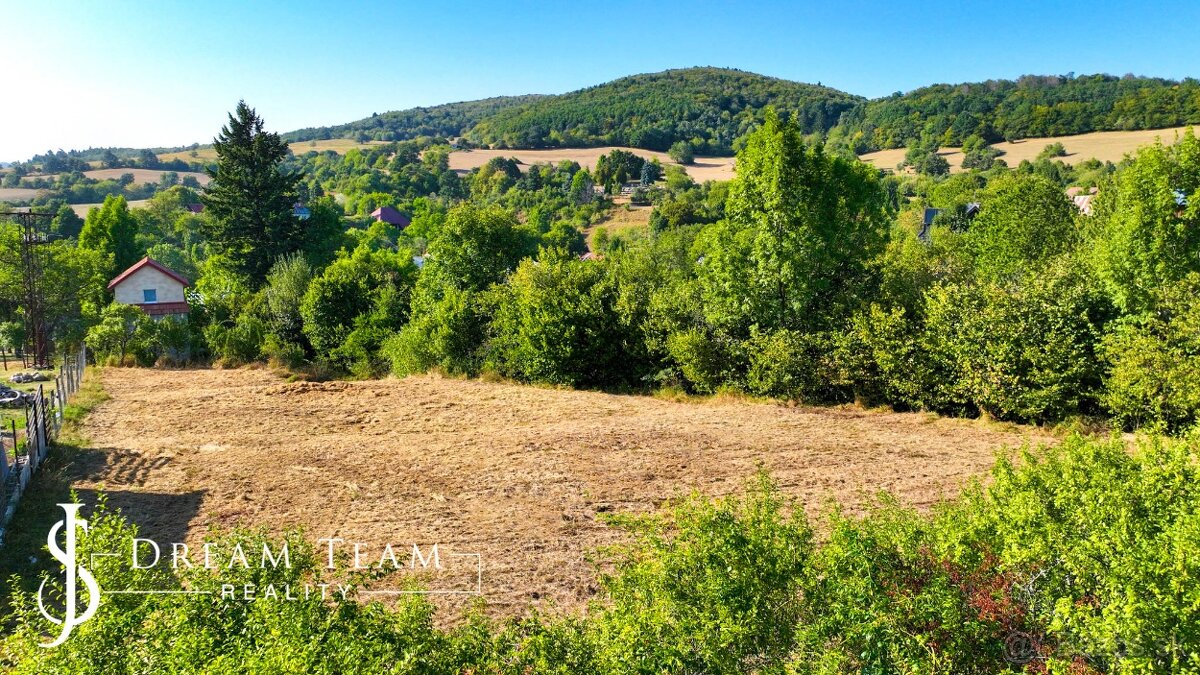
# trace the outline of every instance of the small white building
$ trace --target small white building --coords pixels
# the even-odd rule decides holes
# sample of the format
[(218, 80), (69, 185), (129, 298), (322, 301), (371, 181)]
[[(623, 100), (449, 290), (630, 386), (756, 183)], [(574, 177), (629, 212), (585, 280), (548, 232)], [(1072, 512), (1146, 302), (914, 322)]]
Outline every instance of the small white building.
[(191, 284), (186, 278), (162, 264), (148, 257), (144, 257), (112, 280), (107, 288), (114, 292), (115, 302), (137, 306), (154, 318), (165, 316), (185, 316), (189, 309), (184, 289)]

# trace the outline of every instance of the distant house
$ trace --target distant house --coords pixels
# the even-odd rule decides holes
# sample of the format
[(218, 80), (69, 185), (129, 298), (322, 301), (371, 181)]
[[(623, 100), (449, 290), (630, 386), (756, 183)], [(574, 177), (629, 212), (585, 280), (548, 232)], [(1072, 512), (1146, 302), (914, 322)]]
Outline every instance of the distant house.
[(922, 241), (928, 243), (931, 239), (931, 228), (936, 217), (943, 209), (932, 208), (926, 207), (923, 212), (921, 228), (918, 233), (918, 238)]
[(1087, 195), (1077, 195), (1072, 198), (1073, 203), (1081, 213), (1088, 216), (1092, 216), (1092, 202), (1094, 195), (1089, 194)]
[[(973, 220), (981, 212), (981, 204), (977, 202), (970, 202), (959, 208), (952, 210), (949, 215), (949, 226), (959, 232), (967, 228), (967, 221)], [(922, 241), (927, 243), (931, 242), (931, 230), (937, 216), (947, 210), (928, 207), (923, 210), (921, 227), (918, 232), (918, 238)]]
[(155, 319), (167, 316), (186, 316), (189, 307), (183, 290), (191, 284), (187, 279), (168, 267), (148, 257), (144, 257), (112, 280), (106, 287), (114, 293), (114, 300), (119, 303), (137, 306)]
[(186, 204), (186, 208), (191, 212), (195, 214), (199, 214), (203, 212), (204, 208), (203, 204), (197, 203)]
[(306, 220), (311, 217), (311, 212), (309, 208), (300, 202), (296, 202), (293, 207), (293, 216), (301, 220)]
[(403, 229), (411, 224), (411, 219), (391, 206), (383, 206), (374, 211), (369, 215), (377, 222), (381, 222), (396, 226)]

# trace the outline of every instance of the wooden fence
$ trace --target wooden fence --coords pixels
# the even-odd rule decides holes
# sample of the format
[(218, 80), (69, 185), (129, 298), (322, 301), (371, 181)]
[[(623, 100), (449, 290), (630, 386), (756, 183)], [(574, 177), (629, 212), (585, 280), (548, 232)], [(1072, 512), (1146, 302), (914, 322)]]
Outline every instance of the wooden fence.
[(86, 365), (86, 348), (82, 346), (76, 354), (65, 357), (59, 373), (54, 380), (55, 386), (48, 394), (45, 389), (42, 383), (25, 406), (24, 437), (19, 437), (17, 422), (13, 422), (10, 429), (0, 429), (0, 544), (2, 544), (5, 531), (14, 514), (20, 498), (33, 476), (45, 459), (51, 442), (56, 438), (61, 429), (64, 409), (81, 385)]

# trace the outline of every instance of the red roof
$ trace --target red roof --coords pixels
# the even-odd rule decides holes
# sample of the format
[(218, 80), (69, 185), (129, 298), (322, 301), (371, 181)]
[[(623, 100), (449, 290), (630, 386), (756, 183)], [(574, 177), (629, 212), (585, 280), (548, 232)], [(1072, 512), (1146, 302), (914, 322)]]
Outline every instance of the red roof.
[(383, 206), (372, 212), (370, 216), (378, 221), (399, 226), (402, 228), (411, 224), (411, 219), (391, 206)]
[(172, 278), (178, 281), (185, 286), (190, 286), (190, 282), (186, 278), (164, 265), (146, 256), (110, 281), (107, 287), (110, 290), (136, 272), (144, 267), (149, 266), (154, 268)]

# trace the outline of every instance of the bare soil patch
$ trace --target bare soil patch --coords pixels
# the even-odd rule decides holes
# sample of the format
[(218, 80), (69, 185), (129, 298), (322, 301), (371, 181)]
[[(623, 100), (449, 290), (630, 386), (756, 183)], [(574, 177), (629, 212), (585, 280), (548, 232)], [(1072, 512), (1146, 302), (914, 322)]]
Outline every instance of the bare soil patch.
[(99, 488), (149, 535), (166, 541), (202, 539), (207, 526), (262, 525), (278, 530), (304, 525), (311, 538), (330, 536), (382, 545), (388, 542), (439, 543), (444, 551), (478, 552), (483, 560), (482, 591), (493, 613), (512, 614), (542, 602), (577, 610), (596, 592), (588, 553), (620, 536), (597, 519), (605, 512), (647, 512), (694, 490), (712, 496), (739, 492), (760, 467), (768, 470), (786, 492), (815, 514), (829, 498), (860, 506), (869, 494), (888, 489), (908, 504), (925, 508), (991, 467), (998, 447), (1047, 438), (1035, 430), (934, 417), (836, 408), (792, 407), (724, 399), (685, 402), (424, 376), (367, 382), (287, 383), (264, 370), (171, 370), (107, 369), (101, 375), (111, 399), (89, 415), (82, 431), (96, 450), (74, 465), (68, 478), (83, 494)]

